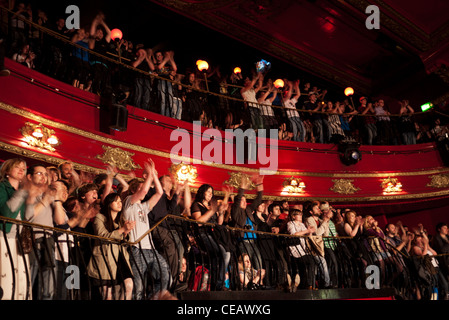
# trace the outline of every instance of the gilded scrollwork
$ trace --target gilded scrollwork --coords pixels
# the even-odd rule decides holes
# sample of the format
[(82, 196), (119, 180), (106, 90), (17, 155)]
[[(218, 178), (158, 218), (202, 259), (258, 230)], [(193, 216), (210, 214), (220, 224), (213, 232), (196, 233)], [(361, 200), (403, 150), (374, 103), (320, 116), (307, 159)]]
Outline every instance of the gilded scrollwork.
[(433, 175), (428, 177), (432, 180), (425, 186), (429, 187), (438, 188), (445, 188), (449, 187), (449, 174), (436, 174), (438, 175)]
[(335, 183), (332, 188), (331, 186), (330, 190), (336, 192), (334, 193), (343, 194), (353, 194), (362, 189), (359, 188), (354, 186), (352, 182), (353, 182), (353, 180), (345, 179), (336, 179), (331, 181)]
[(230, 178), (223, 183), (226, 184), (237, 189), (240, 187), (242, 179), (247, 179), (249, 183), (249, 185), (248, 189), (251, 190), (255, 189), (256, 186), (255, 185), (251, 180), (249, 175), (242, 172), (229, 172)]
[(132, 159), (133, 153), (123, 150), (119, 148), (115, 148), (103, 145), (102, 147), (105, 151), (103, 155), (97, 155), (96, 158), (102, 161), (107, 164), (113, 165), (119, 169), (119, 170), (132, 171), (136, 169), (141, 169), (140, 165), (136, 165)]

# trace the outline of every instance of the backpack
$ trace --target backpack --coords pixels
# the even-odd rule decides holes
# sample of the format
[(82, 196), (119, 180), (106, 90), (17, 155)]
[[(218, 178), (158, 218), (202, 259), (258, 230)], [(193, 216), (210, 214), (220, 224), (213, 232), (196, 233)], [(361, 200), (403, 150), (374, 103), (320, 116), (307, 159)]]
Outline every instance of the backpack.
[(208, 269), (202, 266), (198, 266), (195, 270), (195, 274), (194, 272), (190, 277), (189, 282), (189, 290), (194, 291), (210, 291), (209, 273)]

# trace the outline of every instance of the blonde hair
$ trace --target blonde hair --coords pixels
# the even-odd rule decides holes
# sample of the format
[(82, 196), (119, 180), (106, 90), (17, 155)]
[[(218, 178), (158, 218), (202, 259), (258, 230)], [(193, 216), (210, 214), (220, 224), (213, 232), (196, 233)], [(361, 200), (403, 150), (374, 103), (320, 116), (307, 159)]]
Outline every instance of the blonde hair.
[(5, 161), (2, 165), (0, 169), (0, 181), (2, 181), (6, 179), (9, 173), (14, 166), (20, 164), (20, 163), (24, 163), (26, 168), (26, 162), (24, 159), (20, 158), (13, 158)]
[(363, 225), (363, 229), (366, 230), (371, 229), (372, 225), (371, 227), (369, 220), (371, 219), (369, 218), (374, 218), (370, 215), (366, 215), (365, 218)]

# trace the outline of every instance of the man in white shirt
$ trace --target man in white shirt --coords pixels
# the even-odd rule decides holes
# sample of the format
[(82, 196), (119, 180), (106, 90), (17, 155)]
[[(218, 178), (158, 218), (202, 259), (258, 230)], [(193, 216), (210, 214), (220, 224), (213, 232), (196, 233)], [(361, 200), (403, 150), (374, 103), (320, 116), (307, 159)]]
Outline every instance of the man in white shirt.
[[(123, 219), (131, 221), (136, 221), (136, 226), (129, 234), (129, 242), (138, 242), (130, 248), (131, 254), (130, 261), (134, 277), (135, 295), (135, 300), (140, 300), (145, 296), (144, 293), (146, 286), (144, 282), (146, 272), (151, 271), (149, 283), (153, 283), (153, 294), (163, 290), (167, 289), (170, 283), (170, 277), (169, 266), (163, 257), (156, 250), (153, 243), (151, 234), (148, 214), (159, 200), (163, 194), (163, 190), (153, 163), (150, 159), (150, 163), (145, 163), (145, 169), (147, 173), (146, 179), (140, 184), (136, 192), (130, 195), (125, 199), (123, 209)], [(147, 201), (142, 202), (154, 181), (156, 192)]]
[[(32, 185), (35, 189), (44, 190), (44, 192), (37, 195), (34, 203), (27, 205), (27, 216), (30, 217), (30, 221), (39, 225), (52, 227), (56, 224), (60, 224), (64, 223), (65, 215), (65, 211), (62, 205), (62, 201), (55, 201), (62, 197), (61, 193), (62, 189), (58, 187), (55, 182), (48, 186), (48, 173), (46, 168), (41, 165), (35, 165), (28, 168), (27, 177), (28, 183)], [(53, 300), (55, 292), (54, 271), (55, 265), (55, 243), (52, 231), (44, 230), (40, 228), (33, 228), (34, 238), (35, 236), (34, 249), (30, 255), (31, 277), (31, 283), (38, 280), (40, 289), (38, 292), (38, 300)]]
[[(286, 113), (292, 127), (293, 135), (293, 140), (303, 142), (305, 141), (305, 128), (298, 111), (296, 109), (296, 104), (300, 96), (299, 79), (293, 83), (291, 81), (287, 81), (287, 85), (284, 98), (284, 105)], [(292, 95), (295, 90), (295, 96)]]

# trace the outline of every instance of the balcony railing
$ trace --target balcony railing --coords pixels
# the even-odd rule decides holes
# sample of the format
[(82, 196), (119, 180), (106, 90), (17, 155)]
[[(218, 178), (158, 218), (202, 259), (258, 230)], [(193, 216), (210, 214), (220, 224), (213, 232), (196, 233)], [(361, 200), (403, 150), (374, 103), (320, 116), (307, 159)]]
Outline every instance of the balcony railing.
[[(35, 54), (33, 65), (36, 70), (62, 81), (92, 92), (113, 97), (115, 102), (127, 104), (188, 122), (201, 121), (203, 126), (223, 129), (240, 128), (267, 129), (281, 129), (279, 137), (283, 139), (291, 139), (295, 124), (291, 122), (284, 104), (282, 91), (272, 105), (259, 104), (251, 105), (243, 100), (240, 91), (242, 84), (237, 82), (214, 80), (197, 71), (193, 72), (200, 83), (200, 89), (187, 81), (188, 75), (178, 74), (174, 77), (167, 77), (132, 66), (136, 55), (130, 54), (122, 47), (117, 50), (117, 44), (112, 40), (108, 51), (103, 55), (71, 41), (69, 35), (59, 33), (17, 16), (11, 11), (0, 6), (3, 24), (2, 28), (8, 31), (7, 56), (11, 57), (22, 49), (23, 43), (28, 43)], [(372, 132), (364, 132), (371, 127), (364, 124), (365, 117), (381, 119), (374, 115), (357, 113), (353, 103), (346, 99), (339, 111), (330, 111), (323, 108), (318, 111), (304, 110), (300, 107), (296, 110), (304, 123), (299, 129), (305, 135), (302, 141), (334, 143), (346, 137), (350, 137), (364, 144), (409, 144), (411, 140), (403, 140), (403, 127), (400, 122), (403, 118), (398, 114), (389, 114), (389, 121), (382, 121), (382, 125), (377, 128), (372, 128)], [(427, 142), (434, 138), (428, 136), (425, 128), (411, 128), (415, 122), (422, 124), (428, 120), (425, 113), (416, 111), (406, 115), (411, 122), (406, 124), (414, 135), (421, 137), (417, 142)], [(25, 27), (21, 29), (11, 25), (12, 17), (18, 21), (23, 21)], [(331, 125), (334, 120), (341, 129), (334, 132)], [(318, 103), (325, 107), (326, 96), (323, 100), (318, 99)], [(313, 115), (319, 116), (320, 122), (314, 123)], [(380, 140), (373, 140), (373, 133)], [(307, 96), (307, 92), (302, 92), (302, 97)], [(323, 133), (322, 139), (316, 134)], [(316, 128), (322, 127), (321, 131)]]
[[(431, 299), (433, 288), (437, 286), (434, 276), (426, 267), (425, 260), (410, 256), (404, 251), (398, 251), (378, 237), (319, 237), (311, 243), (311, 237), (305, 237), (248, 230), (197, 222), (183, 217), (169, 215), (155, 225), (136, 242), (120, 241), (91, 234), (38, 225), (24, 221), (0, 217), (1, 230), (1, 286), (4, 300), (29, 299), (83, 300), (114, 299), (135, 299), (137, 295), (144, 299), (152, 298), (161, 291), (167, 290), (173, 294), (196, 291), (209, 291), (280, 290), (287, 293), (302, 290), (364, 288), (368, 289), (393, 288), (398, 296), (404, 299), (417, 299), (416, 293), (418, 289), (422, 299)], [(134, 265), (136, 256), (132, 251), (141, 253), (141, 239), (151, 236), (155, 246), (155, 254), (151, 261), (145, 261), (148, 271), (129, 274), (126, 270), (126, 265)], [(20, 234), (24, 227), (31, 227), (33, 244), (31, 252), (24, 254)], [(140, 279), (144, 283), (139, 296), (135, 286), (126, 285), (124, 280), (129, 277), (135, 282)], [(10, 232), (5, 232), (8, 224), (14, 225)], [(168, 269), (169, 281), (162, 280)], [(133, 294), (125, 293), (133, 287)]]

